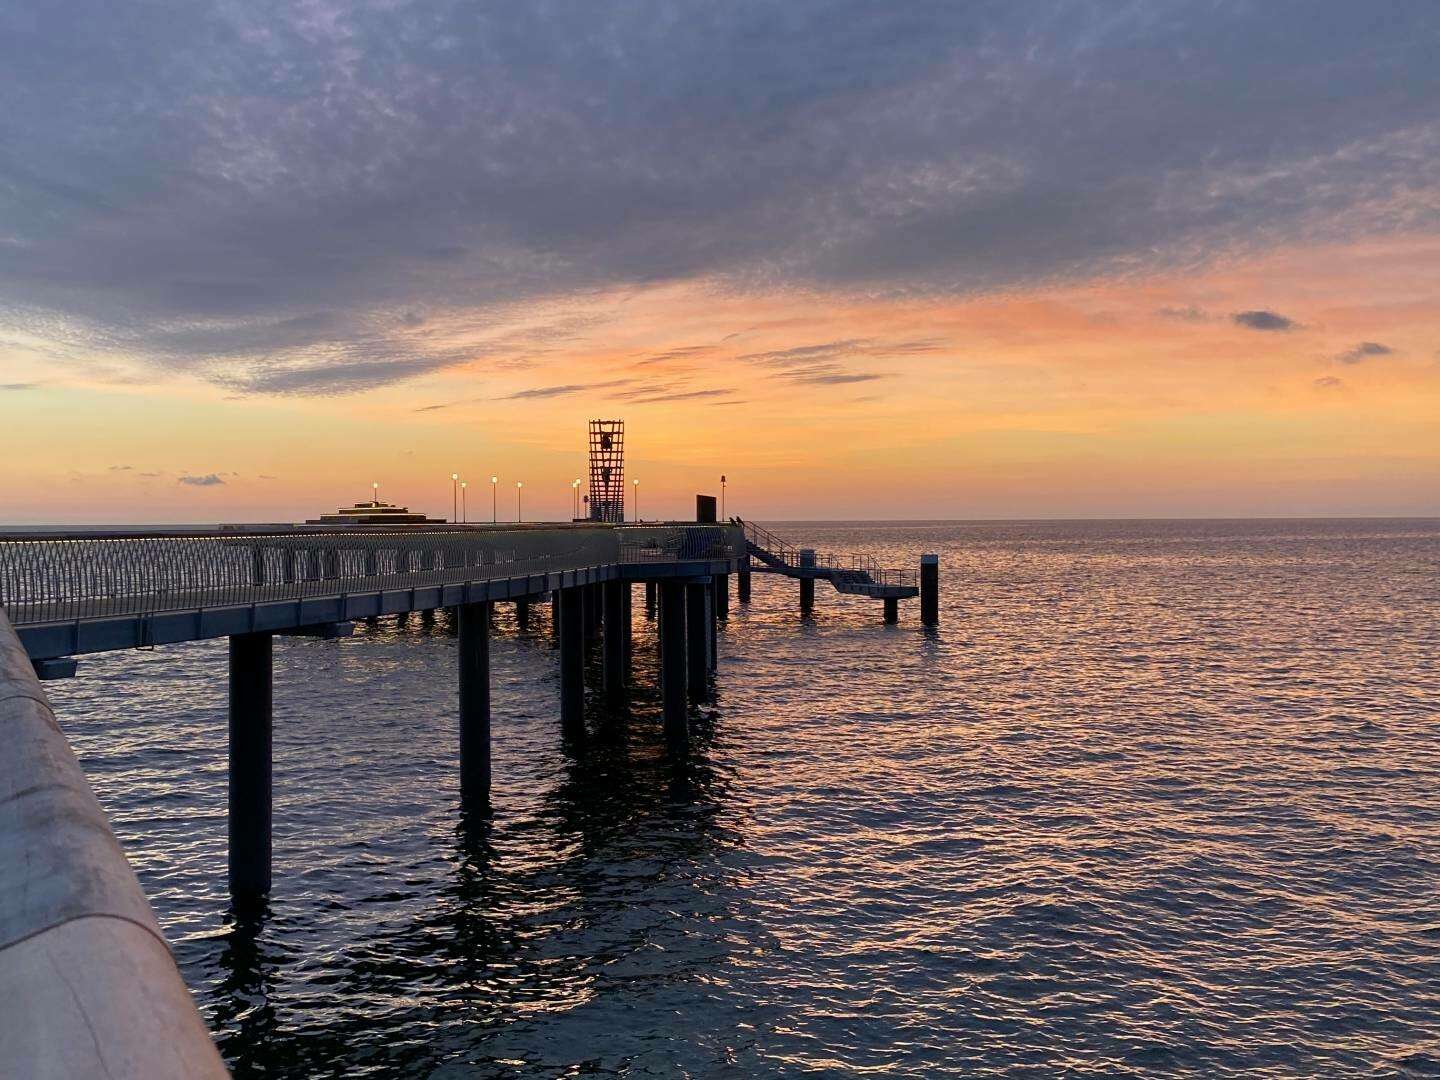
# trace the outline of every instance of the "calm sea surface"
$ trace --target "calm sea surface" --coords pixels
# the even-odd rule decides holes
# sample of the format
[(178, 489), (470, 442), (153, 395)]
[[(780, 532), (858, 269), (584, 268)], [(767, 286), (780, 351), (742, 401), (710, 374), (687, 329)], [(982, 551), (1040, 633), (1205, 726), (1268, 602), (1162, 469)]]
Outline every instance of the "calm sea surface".
[(276, 892), (262, 921), (236, 921), (225, 894), (226, 683), (223, 641), (85, 658), (79, 679), (47, 687), (226, 1055), (239, 1076), (499, 1076), (1440, 1076), (1440, 521), (1303, 521), (787, 526), (788, 538), (913, 566), (921, 550), (942, 554), (943, 628), (926, 633), (908, 602), (899, 627), (882, 626), (879, 605), (818, 588), (815, 618), (801, 622), (794, 583), (756, 575), (753, 605), (735, 606), (721, 642), (717, 702), (705, 710), (692, 764), (669, 765), (658, 732), (653, 630), (636, 595), (638, 697), (629, 717), (597, 717), (585, 747), (562, 746), (547, 609), (521, 634), (503, 607), (494, 644), (494, 816), (462, 828), (457, 811), (455, 641), (448, 618), (383, 620), (340, 642), (280, 638), (276, 650)]

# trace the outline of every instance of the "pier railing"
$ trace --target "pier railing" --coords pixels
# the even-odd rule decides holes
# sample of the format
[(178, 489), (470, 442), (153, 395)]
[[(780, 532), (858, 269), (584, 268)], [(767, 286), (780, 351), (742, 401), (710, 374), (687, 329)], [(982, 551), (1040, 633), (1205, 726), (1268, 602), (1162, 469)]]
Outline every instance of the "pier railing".
[(0, 603), (16, 625), (127, 615), (146, 615), (167, 611), (450, 584), (626, 562), (737, 557), (745, 553), (737, 531), (726, 526), (677, 526), (610, 528), (574, 527), (322, 530), (148, 534), (33, 535), (0, 533)]
[(174, 963), (149, 905), (55, 718), (25, 651), (4, 613), (0, 611), (0, 786), (0, 1000), (0, 1073), (17, 1077), (143, 1077), (170, 1080), (229, 1076)]
[(806, 566), (801, 560), (802, 549), (753, 522), (734, 519), (743, 527), (747, 541), (766, 552), (788, 567), (798, 571), (811, 568), (869, 575), (875, 584), (915, 587), (917, 581), (916, 572), (910, 569), (882, 567), (874, 557), (855, 553), (826, 551), (814, 551), (814, 562)]

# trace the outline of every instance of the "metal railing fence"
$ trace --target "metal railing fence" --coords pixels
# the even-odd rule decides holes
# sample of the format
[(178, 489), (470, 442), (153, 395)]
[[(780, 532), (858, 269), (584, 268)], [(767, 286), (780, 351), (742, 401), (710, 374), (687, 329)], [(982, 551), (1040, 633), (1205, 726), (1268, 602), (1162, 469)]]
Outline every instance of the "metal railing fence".
[(640, 529), (622, 541), (619, 529), (397, 530), (104, 536), (50, 536), (0, 535), (0, 603), (16, 625), (214, 607), (403, 588), (433, 586), (619, 563), (730, 556), (732, 549), (725, 526)]
[[(815, 551), (813, 568), (860, 574), (868, 574), (875, 584), (915, 586), (918, 578), (915, 570), (882, 567), (874, 557), (857, 553)], [(752, 522), (735, 519), (743, 527), (747, 541), (770, 554), (790, 568), (802, 569), (801, 549)]]

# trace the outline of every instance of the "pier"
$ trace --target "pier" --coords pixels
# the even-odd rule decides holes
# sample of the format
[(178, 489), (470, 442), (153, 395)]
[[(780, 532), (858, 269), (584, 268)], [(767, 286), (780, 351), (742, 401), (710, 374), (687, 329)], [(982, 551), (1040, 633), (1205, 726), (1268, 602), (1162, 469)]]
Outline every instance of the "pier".
[[(10, 749), (0, 768), (0, 853), (19, 875), (0, 884), (0, 988), (14, 1001), (16, 982), (39, 977), (38, 1003), (61, 993), (24, 943), (41, 939), (65, 942), (75, 963), (96, 972), (83, 1002), (43, 1017), (21, 1009), (15, 1023), (61, 1033), (95, 1015), (115, 1029), (79, 1074), (103, 1074), (115, 1054), (134, 1052), (144, 1067), (120, 1075), (220, 1075), (222, 1069), (187, 997), (140, 890), (52, 715), (39, 680), (73, 677), (85, 654), (228, 637), (228, 856), (230, 892), (238, 908), (259, 903), (272, 889), (273, 636), (346, 637), (355, 620), (449, 607), (456, 611), (458, 704), (456, 753), (463, 809), (487, 811), (491, 781), (490, 623), (493, 604), (512, 603), (522, 624), (536, 603), (550, 603), (560, 673), (559, 728), (567, 739), (584, 738), (587, 647), (600, 638), (603, 697), (622, 706), (632, 681), (631, 590), (641, 584), (647, 613), (658, 618), (659, 678), (665, 744), (676, 757), (689, 751), (691, 709), (710, 699), (718, 659), (717, 626), (729, 619), (732, 575), (741, 605), (751, 602), (753, 573), (796, 580), (802, 614), (813, 611), (817, 580), (842, 594), (883, 601), (885, 622), (895, 622), (900, 600), (921, 596), (925, 626), (938, 623), (938, 560), (926, 555), (920, 572), (880, 569), (872, 560), (796, 549), (758, 526), (736, 519), (724, 523), (617, 524), (226, 527), (162, 532), (0, 533), (0, 736)], [(123, 920), (126, 927), (104, 930), (135, 941), (92, 942), (80, 919)], [(17, 1027), (6, 1045), (34, 1045), (35, 1061), (48, 1051)], [(154, 988), (144, 1023), (130, 1015)], [(52, 805), (51, 790), (62, 790), (75, 807)], [(70, 835), (71, 821), (84, 821), (82, 843)]]

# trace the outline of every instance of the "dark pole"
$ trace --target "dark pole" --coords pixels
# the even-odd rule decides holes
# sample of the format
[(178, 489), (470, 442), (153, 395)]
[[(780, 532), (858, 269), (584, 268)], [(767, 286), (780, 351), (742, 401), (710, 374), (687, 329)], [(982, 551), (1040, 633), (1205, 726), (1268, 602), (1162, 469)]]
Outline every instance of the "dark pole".
[(696, 700), (707, 700), (710, 666), (710, 636), (711, 630), (710, 607), (710, 583), (685, 585), (687, 664), (687, 678), (690, 696)]
[(657, 607), (657, 583), (654, 581), (645, 581), (645, 609), (647, 618), (655, 618)]
[(628, 682), (632, 669), (633, 648), (632, 611), (632, 587), (628, 581), (623, 583), (623, 600), (621, 620), (623, 652), (623, 664), (625, 677)]
[(603, 652), (604, 687), (607, 697), (612, 701), (621, 701), (625, 695), (625, 638), (624, 615), (624, 594), (629, 588), (628, 583), (616, 580), (606, 582), (602, 585), (604, 612)]
[(728, 620), (730, 593), (730, 578), (728, 574), (719, 574), (714, 577), (715, 589), (715, 616), (718, 620), (723, 622)]
[(563, 589), (557, 591), (560, 616), (560, 654), (561, 708), (562, 727), (568, 735), (583, 731), (584, 711), (584, 664), (585, 636), (582, 586)]
[(491, 719), (489, 653), (489, 628), (491, 604), (485, 601), (459, 605), (459, 661), (460, 761), (462, 804), (467, 807), (480, 806), (487, 803), (491, 784)]
[(229, 884), (232, 897), (248, 901), (269, 894), (272, 881), (272, 751), (273, 707), (272, 636), (267, 633), (247, 633), (229, 637)]
[(673, 751), (683, 751), (688, 745), (688, 708), (686, 690), (686, 587), (680, 583), (667, 581), (659, 584), (660, 620), (659, 632), (664, 729), (667, 743)]
[(925, 554), (921, 556), (920, 579), (921, 617), (923, 625), (935, 628), (939, 623), (939, 554)]
[(748, 571), (742, 571), (738, 573), (737, 591), (738, 593), (738, 601), (743, 604), (748, 604), (751, 600), (751, 573)]
[[(814, 609), (815, 579), (811, 577), (801, 577), (800, 582), (800, 606), (802, 614), (809, 615)], [(814, 568), (816, 564), (816, 554), (814, 550), (804, 548), (799, 555), (799, 567), (804, 568)]]
[(898, 599), (894, 597), (888, 597), (883, 599), (884, 609), (884, 622), (887, 624), (894, 624), (898, 622)]
[(517, 627), (521, 630), (528, 629), (531, 604), (530, 597), (521, 597), (516, 599), (515, 604), (515, 608)]

